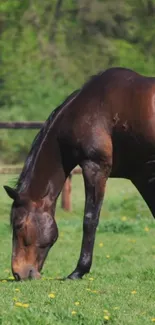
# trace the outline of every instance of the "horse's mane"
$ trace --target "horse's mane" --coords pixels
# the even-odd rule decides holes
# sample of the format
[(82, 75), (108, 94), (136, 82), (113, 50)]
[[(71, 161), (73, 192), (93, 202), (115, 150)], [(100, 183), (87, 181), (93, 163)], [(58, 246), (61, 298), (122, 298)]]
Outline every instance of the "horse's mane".
[(103, 70), (95, 75), (91, 76), (81, 89), (76, 90), (67, 97), (64, 102), (52, 111), (52, 112), (46, 121), (43, 125), (39, 132), (34, 139), (29, 153), (26, 159), (24, 166), (16, 184), (16, 189), (19, 193), (20, 192), (24, 191), (27, 187), (31, 178), (31, 175), (33, 175), (35, 164), (37, 160), (38, 154), (39, 153), (46, 138), (48, 134), (48, 133), (60, 112), (75, 98), (77, 97), (77, 95), (88, 87), (92, 81), (94, 81), (103, 74)]
[(43, 125), (41, 129), (34, 139), (29, 153), (27, 157), (22, 171), (17, 182), (16, 187), (17, 191), (21, 192), (25, 190), (28, 184), (28, 180), (30, 179), (30, 175), (32, 175), (32, 174), (37, 157), (38, 153), (40, 150), (44, 141), (44, 140), (52, 126), (56, 118), (62, 109), (66, 107), (66, 105), (70, 103), (77, 95), (79, 92), (79, 90), (76, 90), (70, 95), (66, 98), (64, 102), (55, 109), (52, 112), (46, 121)]

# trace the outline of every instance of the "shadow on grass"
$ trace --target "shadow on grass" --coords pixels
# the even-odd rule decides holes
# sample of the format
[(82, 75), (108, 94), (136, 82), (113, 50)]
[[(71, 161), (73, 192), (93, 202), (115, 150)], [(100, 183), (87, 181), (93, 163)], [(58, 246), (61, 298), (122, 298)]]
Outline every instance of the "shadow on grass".
[(16, 280), (14, 279), (3, 278), (1, 279), (0, 277), (0, 282), (4, 283), (3, 282), (5, 283), (6, 282), (16, 282)]
[(44, 278), (36, 279), (32, 279), (20, 280), (12, 279), (4, 278), (0, 278), (0, 283), (5, 283), (10, 282), (8, 283), (12, 282), (11, 283), (13, 282), (18, 283), (16, 282), (20, 283), (19, 282), (36, 281), (36, 280), (39, 281), (47, 281), (45, 280), (50, 281), (48, 280), (54, 281), (58, 281), (63, 282), (67, 280), (71, 280), (66, 277), (67, 278), (48, 278), (48, 277), (46, 278), (42, 277)]

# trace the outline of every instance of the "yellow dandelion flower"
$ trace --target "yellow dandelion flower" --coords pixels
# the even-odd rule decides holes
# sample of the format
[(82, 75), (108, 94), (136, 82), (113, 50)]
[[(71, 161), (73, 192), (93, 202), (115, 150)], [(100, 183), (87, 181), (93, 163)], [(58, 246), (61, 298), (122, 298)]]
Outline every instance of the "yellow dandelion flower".
[(110, 255), (106, 255), (106, 258), (110, 258)]
[(77, 313), (77, 312), (73, 310), (71, 313), (72, 315), (76, 315)]
[(146, 227), (143, 229), (147, 232), (149, 232), (150, 229), (147, 227)]
[(110, 318), (110, 316), (106, 315), (104, 315), (104, 319), (108, 321)]
[(16, 279), (12, 276), (9, 276), (8, 279), (10, 280), (14, 280)]
[(55, 298), (55, 294), (53, 293), (51, 293), (47, 296), (50, 298), (54, 299)]
[(129, 242), (134, 243), (137, 241), (134, 239), (130, 239)]
[(25, 304), (24, 302), (24, 304), (20, 302), (16, 302), (15, 305), (15, 306), (20, 307), (28, 308), (29, 306), (29, 304)]
[(15, 290), (16, 292), (20, 292), (20, 289), (16, 288)]
[(23, 304), (22, 303), (22, 307), (27, 308), (29, 307), (29, 304), (25, 304), (27, 303)]
[(100, 244), (99, 242), (99, 247), (103, 247), (104, 244), (101, 242)]
[(122, 222), (123, 221), (126, 221), (128, 219), (126, 218), (128, 217), (125, 216), (121, 217)]
[(92, 277), (90, 277), (89, 280), (92, 281), (95, 279)]
[(135, 290), (131, 291), (131, 294), (136, 294), (137, 292), (138, 291)]
[(109, 313), (108, 310), (104, 309), (103, 312), (105, 313)]
[(17, 303), (16, 301), (15, 306), (22, 307), (22, 303), (18, 302)]
[(80, 302), (76, 301), (74, 304), (77, 306), (80, 305)]
[(151, 321), (154, 322), (155, 322), (155, 318), (152, 318)]

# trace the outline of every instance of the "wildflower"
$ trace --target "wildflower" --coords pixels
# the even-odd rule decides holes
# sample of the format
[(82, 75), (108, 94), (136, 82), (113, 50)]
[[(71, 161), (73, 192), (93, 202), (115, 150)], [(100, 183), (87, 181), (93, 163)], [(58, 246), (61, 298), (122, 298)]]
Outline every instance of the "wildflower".
[(92, 277), (90, 277), (89, 280), (92, 281), (95, 279)]
[(48, 297), (53, 299), (54, 297), (55, 299), (55, 294), (54, 293), (50, 293), (48, 296)]
[(27, 308), (29, 307), (29, 304), (23, 304), (22, 307)]
[(16, 292), (20, 292), (20, 289), (16, 288), (15, 290)]
[(134, 290), (130, 292), (133, 294), (136, 294), (137, 292), (138, 291)]
[(131, 239), (129, 240), (131, 243), (135, 243), (137, 241), (135, 239)]
[(116, 307), (113, 308), (113, 310), (117, 310), (120, 309), (120, 308), (116, 306)]
[(15, 306), (19, 307), (28, 308), (29, 306), (29, 304), (25, 304), (24, 302), (24, 304), (19, 302), (17, 302), (16, 301)]
[(0, 282), (5, 283), (7, 282), (7, 280), (3, 280)]
[(125, 216), (121, 217), (122, 222), (123, 221), (126, 221), (128, 219), (126, 218), (128, 217)]
[(106, 315), (104, 315), (104, 319), (108, 321), (110, 318), (110, 316)]
[(108, 313), (108, 310), (105, 309), (104, 311), (103, 309), (104, 313)]
[(110, 258), (110, 255), (106, 255), (106, 258)]
[(147, 227), (146, 227), (143, 229), (147, 232), (149, 232), (150, 229)]
[(92, 293), (98, 293), (98, 291), (96, 290), (91, 290)]
[(101, 242), (100, 244), (99, 242), (99, 247), (103, 247), (104, 244)]
[(90, 288), (86, 288), (86, 291), (91, 291), (91, 289)]
[(73, 310), (71, 313), (73, 315), (77, 314), (77, 312)]
[(80, 305), (80, 301), (79, 303), (78, 301), (74, 303), (76, 306)]
[(154, 322), (155, 322), (155, 318), (152, 318), (151, 321)]
[(22, 303), (18, 302), (17, 303), (16, 301), (15, 306), (22, 307)]
[(12, 298), (14, 299), (12, 300), (17, 301), (17, 298), (15, 297)]

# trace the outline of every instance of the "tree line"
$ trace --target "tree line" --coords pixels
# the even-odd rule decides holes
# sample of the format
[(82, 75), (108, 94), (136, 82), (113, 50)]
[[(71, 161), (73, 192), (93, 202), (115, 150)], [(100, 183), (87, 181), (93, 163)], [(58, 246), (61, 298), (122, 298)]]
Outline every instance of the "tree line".
[[(72, 91), (79, 87), (93, 74), (112, 66), (124, 66), (146, 75), (155, 75), (155, 0), (51, 0), (6, 0), (0, 2), (0, 106), (1, 120), (16, 121), (25, 120), (45, 120), (52, 110)], [(20, 137), (18, 131), (1, 131), (0, 141), (1, 159), (7, 162), (15, 162), (23, 160), (30, 146), (35, 132), (20, 131)]]

